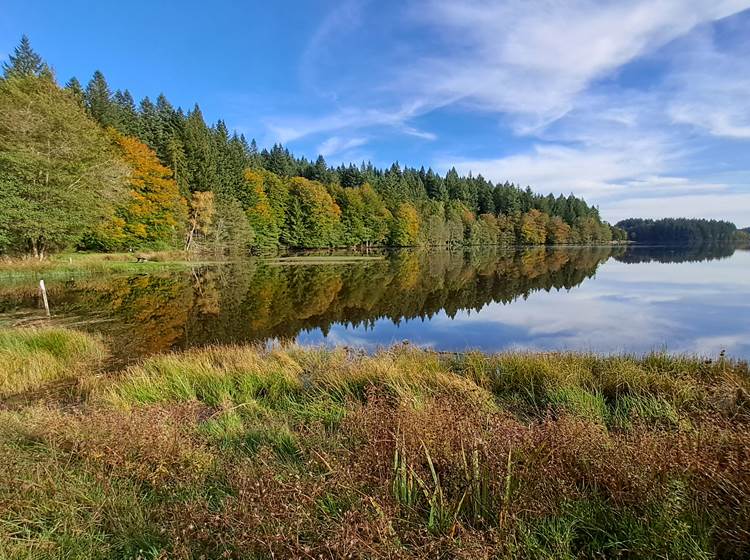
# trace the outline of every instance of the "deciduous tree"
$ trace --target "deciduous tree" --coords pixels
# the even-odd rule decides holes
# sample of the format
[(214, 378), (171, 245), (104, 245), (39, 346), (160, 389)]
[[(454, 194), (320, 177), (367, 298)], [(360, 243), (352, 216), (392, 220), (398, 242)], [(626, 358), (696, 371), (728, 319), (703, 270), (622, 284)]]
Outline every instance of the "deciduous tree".
[(16, 75), (0, 80), (0, 230), (5, 249), (31, 253), (41, 258), (50, 250), (72, 246), (118, 201), (124, 190), (125, 168), (115, 155), (102, 129), (86, 115), (70, 93), (59, 88), (50, 76)]

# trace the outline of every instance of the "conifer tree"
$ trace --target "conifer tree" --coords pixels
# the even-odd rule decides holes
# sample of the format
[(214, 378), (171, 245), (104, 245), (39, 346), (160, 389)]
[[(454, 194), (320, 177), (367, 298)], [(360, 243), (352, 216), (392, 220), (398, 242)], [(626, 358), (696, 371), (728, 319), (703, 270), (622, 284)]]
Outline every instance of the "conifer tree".
[(2, 67), (6, 78), (11, 77), (17, 77), (40, 76), (51, 73), (49, 68), (42, 58), (32, 48), (28, 37), (24, 34), (21, 38), (19, 45), (14, 49), (14, 53), (9, 56), (9, 61), (3, 63)]
[(194, 109), (189, 113), (185, 123), (184, 138), (184, 147), (187, 159), (187, 169), (191, 191), (213, 191), (217, 185), (217, 165), (215, 148), (211, 132), (206, 125), (199, 107), (195, 105)]
[(113, 119), (115, 122), (115, 127), (122, 133), (129, 136), (133, 136), (137, 135), (138, 129), (138, 116), (133, 98), (127, 89), (123, 91), (117, 90), (113, 96), (112, 100), (113, 108)]
[(156, 150), (159, 136), (158, 129), (159, 125), (156, 107), (148, 96), (142, 99), (139, 105), (138, 118), (138, 137), (151, 148)]
[(116, 112), (109, 87), (103, 74), (97, 69), (88, 84), (85, 93), (86, 106), (90, 115), (104, 127), (111, 126), (116, 126)]
[(176, 137), (182, 139), (184, 132), (184, 115), (169, 102), (164, 94), (160, 94), (157, 98), (155, 109), (155, 130), (156, 134), (155, 141), (155, 148), (158, 155), (165, 164), (169, 162), (171, 158), (170, 146)]
[(66, 83), (65, 88), (72, 96), (76, 102), (81, 108), (85, 108), (85, 94), (82, 86), (78, 79), (73, 77)]

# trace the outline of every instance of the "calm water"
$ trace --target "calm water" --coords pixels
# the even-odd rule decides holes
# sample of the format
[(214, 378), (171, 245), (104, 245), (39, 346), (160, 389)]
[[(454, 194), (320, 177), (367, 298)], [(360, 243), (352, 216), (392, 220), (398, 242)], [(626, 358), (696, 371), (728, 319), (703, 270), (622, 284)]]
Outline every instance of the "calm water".
[[(407, 340), (415, 344), (443, 350), (565, 349), (641, 353), (656, 349), (714, 356), (723, 349), (736, 358), (750, 359), (750, 252), (731, 248), (714, 249), (604, 248), (534, 249), (523, 251), (418, 252), (404, 251), (367, 260), (259, 261), (146, 274), (80, 275), (47, 279), (54, 322), (108, 335), (118, 359), (125, 361), (156, 352), (211, 343), (295, 339), (304, 344), (345, 344), (369, 349)], [(35, 281), (0, 281), (0, 324), (26, 324), (41, 320)]]

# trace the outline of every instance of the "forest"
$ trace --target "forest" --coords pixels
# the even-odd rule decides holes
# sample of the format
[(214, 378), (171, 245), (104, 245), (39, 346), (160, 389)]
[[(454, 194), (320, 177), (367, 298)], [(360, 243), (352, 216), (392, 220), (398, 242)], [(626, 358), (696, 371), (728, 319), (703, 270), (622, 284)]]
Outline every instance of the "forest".
[(198, 105), (187, 111), (172, 105), (162, 93), (153, 101), (147, 97), (137, 104), (127, 89), (112, 91), (102, 73), (97, 71), (85, 86), (74, 77), (61, 88), (50, 66), (34, 51), (25, 35), (4, 66), (0, 86), (0, 255), (30, 255), (41, 259), (51, 252), (67, 250), (118, 251), (184, 249), (188, 251), (243, 254), (275, 251), (285, 248), (599, 244), (625, 240), (625, 232), (602, 221), (597, 208), (574, 196), (541, 195), (511, 183), (494, 183), (478, 175), (460, 176), (454, 168), (443, 175), (430, 169), (402, 168), (397, 162), (383, 170), (367, 162), (332, 167), (320, 156), (313, 160), (295, 156), (280, 144), (260, 150), (255, 141), (231, 131), (222, 120), (208, 126)]
[(627, 232), (628, 240), (640, 243), (661, 244), (684, 244), (691, 245), (698, 244), (728, 243), (747, 240), (746, 232), (737, 229), (733, 223), (717, 220), (678, 218), (668, 218), (659, 220), (632, 218), (618, 222), (617, 227)]

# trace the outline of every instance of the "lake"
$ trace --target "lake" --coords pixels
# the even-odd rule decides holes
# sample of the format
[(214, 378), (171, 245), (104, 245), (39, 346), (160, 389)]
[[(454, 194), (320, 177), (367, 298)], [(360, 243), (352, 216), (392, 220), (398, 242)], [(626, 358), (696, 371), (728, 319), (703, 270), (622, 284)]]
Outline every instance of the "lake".
[[(303, 344), (339, 344), (368, 349), (405, 342), (440, 350), (482, 349), (489, 352), (513, 349), (643, 353), (654, 350), (715, 356), (723, 350), (737, 358), (750, 359), (750, 251), (731, 248), (630, 247), (536, 248), (523, 250), (405, 251), (377, 253), (369, 257), (340, 255), (297, 258), (263, 259), (137, 274), (50, 275), (46, 278), (53, 315), (52, 323), (105, 334), (111, 339), (116, 359), (124, 363), (152, 353), (218, 342), (269, 342), (291, 339)], [(0, 323), (6, 326), (44, 322), (34, 279), (22, 280), (0, 280)]]

